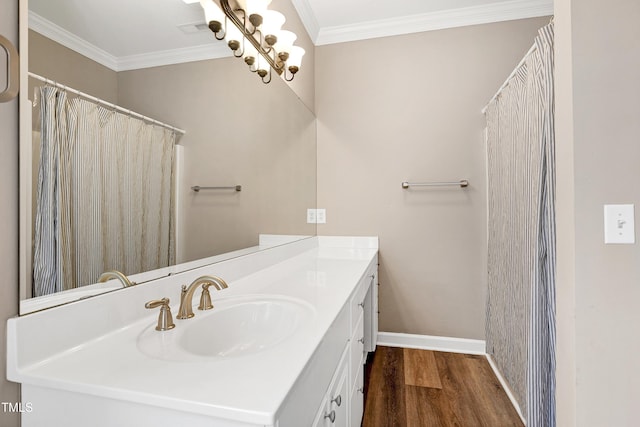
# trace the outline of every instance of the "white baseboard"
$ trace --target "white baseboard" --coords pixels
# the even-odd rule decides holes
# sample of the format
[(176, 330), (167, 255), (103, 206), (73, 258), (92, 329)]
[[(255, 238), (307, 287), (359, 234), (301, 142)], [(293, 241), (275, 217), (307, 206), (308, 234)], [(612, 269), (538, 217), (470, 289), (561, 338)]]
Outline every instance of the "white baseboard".
[(377, 344), (382, 346), (397, 347), (431, 350), (446, 352), (486, 355), (486, 345), (484, 340), (478, 340), (421, 335), (384, 332), (379, 332)]
[(494, 373), (498, 379), (507, 395), (522, 421), (525, 426), (526, 422), (519, 405), (513, 394), (513, 392), (497, 367), (491, 355), (487, 354), (486, 356), (489, 363)]

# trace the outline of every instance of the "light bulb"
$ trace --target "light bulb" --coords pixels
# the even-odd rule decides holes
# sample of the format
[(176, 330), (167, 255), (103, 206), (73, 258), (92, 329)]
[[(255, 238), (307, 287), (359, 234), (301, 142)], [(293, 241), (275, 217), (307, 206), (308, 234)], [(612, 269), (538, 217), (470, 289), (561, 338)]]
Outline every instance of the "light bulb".
[(280, 31), (282, 26), (286, 20), (283, 14), (279, 12), (271, 10), (266, 10), (263, 15), (263, 22), (261, 26), (261, 31), (263, 35), (265, 40), (269, 46), (273, 46), (277, 42)]
[(262, 15), (267, 9), (272, 0), (246, 0), (246, 8), (245, 10), (248, 15), (255, 14)]
[(289, 59), (285, 62), (288, 69), (292, 74), (296, 74), (299, 70), (301, 66), (302, 58), (305, 54), (305, 50), (298, 46), (293, 46), (289, 54)]
[(222, 23), (224, 22), (225, 16), (223, 12), (216, 3), (212, 0), (200, 0), (200, 5), (204, 10), (205, 16), (205, 20), (210, 29), (215, 33), (218, 33), (222, 28)]
[(282, 30), (278, 35), (277, 43), (274, 46), (279, 55), (280, 59), (286, 62), (290, 52), (297, 37), (295, 33), (286, 30)]
[(262, 24), (263, 20), (263, 15), (271, 1), (272, 0), (247, 0), (240, 2), (241, 7), (245, 10), (246, 16), (253, 26), (257, 28)]

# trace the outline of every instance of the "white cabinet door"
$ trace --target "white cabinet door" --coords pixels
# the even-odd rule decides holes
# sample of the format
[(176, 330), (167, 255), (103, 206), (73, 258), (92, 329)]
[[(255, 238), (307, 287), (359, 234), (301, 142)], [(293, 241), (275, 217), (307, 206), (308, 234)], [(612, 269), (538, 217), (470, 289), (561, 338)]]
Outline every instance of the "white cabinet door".
[(371, 352), (375, 351), (377, 342), (378, 324), (378, 307), (377, 270), (373, 269), (370, 269), (366, 277), (368, 289), (364, 299), (365, 300), (364, 313), (364, 322), (365, 348), (366, 352)]
[(320, 427), (329, 426), (327, 418), (331, 414), (327, 412), (327, 397), (325, 396), (313, 422), (312, 427)]
[(329, 425), (337, 427), (346, 427), (349, 425), (348, 402), (348, 380), (347, 358), (345, 358), (340, 376), (332, 393), (329, 396), (329, 411), (335, 413), (335, 420)]
[(363, 418), (364, 400), (363, 395), (362, 388), (361, 386), (354, 389), (352, 395), (350, 399), (350, 427), (360, 427)]
[[(374, 280), (372, 285), (371, 294), (371, 307), (372, 305), (371, 316), (372, 322), (370, 331), (371, 337), (370, 348), (367, 350), (371, 352), (375, 351), (377, 344), (378, 331), (379, 309), (378, 301), (379, 285), (379, 280), (377, 268), (374, 270)], [(377, 267), (377, 259), (376, 262), (376, 266)]]
[(351, 418), (349, 412), (348, 391), (348, 351), (345, 350), (341, 361), (327, 393), (317, 413), (312, 427), (347, 427)]
[(364, 343), (365, 341), (363, 325), (364, 319), (361, 318), (354, 331), (349, 343), (350, 361), (350, 380), (352, 390), (356, 382), (356, 379), (360, 371), (363, 371), (363, 365), (365, 356), (364, 347)]

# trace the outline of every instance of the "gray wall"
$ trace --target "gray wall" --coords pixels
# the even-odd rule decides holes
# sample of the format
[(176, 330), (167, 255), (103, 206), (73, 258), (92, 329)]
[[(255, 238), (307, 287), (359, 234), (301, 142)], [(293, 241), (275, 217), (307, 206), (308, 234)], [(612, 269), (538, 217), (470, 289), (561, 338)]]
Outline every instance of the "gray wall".
[[(29, 30), (29, 71), (84, 92), (112, 103), (118, 103), (117, 73), (110, 69), (76, 52), (61, 45), (34, 31)], [(28, 95), (32, 100), (32, 90), (30, 89)]]
[[(6, 349), (5, 320), (17, 314), (18, 310), (18, 169), (18, 100), (16, 99), (8, 103), (0, 103), (0, 140), (2, 144), (2, 154), (0, 158), (0, 214), (0, 268), (2, 272), (0, 283), (2, 290), (0, 294), (0, 317), (2, 324), (0, 335), (0, 371), (2, 375), (0, 382), (0, 402), (19, 402), (19, 388), (17, 384), (6, 381)], [(18, 2), (11, 0), (0, 0), (0, 33), (18, 46)], [(19, 426), (19, 414), (13, 414), (5, 412), (0, 407), (0, 425), (4, 427)], [(1, 72), (3, 76), (0, 80), (5, 81), (5, 71), (4, 65)]]
[(590, 1), (556, 0), (557, 61), (556, 74), (557, 150), (558, 212), (558, 426), (638, 426), (640, 370), (638, 366), (640, 313), (640, 245), (605, 245), (603, 241), (603, 204), (631, 203), (636, 205), (636, 222), (640, 205), (640, 119), (640, 3), (636, 0)]
[[(318, 233), (324, 235), (380, 235), (380, 327), (381, 331), (479, 339), (484, 339), (486, 276), (486, 204), (484, 120), (481, 110), (530, 47), (539, 28), (549, 22), (549, 18), (536, 18), (316, 47), (316, 114), (318, 118), (318, 207), (327, 209), (327, 225), (318, 225)], [(402, 191), (401, 181), (446, 181), (468, 178), (471, 184), (467, 189), (454, 188)]]
[[(316, 130), (314, 116), (282, 80), (276, 79), (265, 86), (256, 75), (249, 72), (243, 62), (234, 57), (123, 72), (118, 75), (120, 104), (133, 110), (185, 129), (187, 133), (179, 141), (184, 147), (184, 176), (180, 190), (184, 196), (181, 212), (183, 216), (181, 234), (186, 244), (183, 262), (257, 245), (259, 233), (278, 234), (316, 235), (315, 224), (306, 224), (306, 209), (314, 207), (316, 202)], [(219, 186), (237, 184), (243, 185), (242, 193), (206, 191), (195, 193), (189, 189), (192, 185)]]
[(300, 70), (292, 81), (287, 83), (310, 110), (314, 112), (315, 106), (315, 52), (316, 48), (308, 35), (304, 26), (298, 15), (296, 10), (290, 0), (279, 0), (273, 4), (273, 8), (284, 14), (287, 18), (284, 28), (294, 32), (297, 36), (295, 44), (305, 49), (305, 53)]

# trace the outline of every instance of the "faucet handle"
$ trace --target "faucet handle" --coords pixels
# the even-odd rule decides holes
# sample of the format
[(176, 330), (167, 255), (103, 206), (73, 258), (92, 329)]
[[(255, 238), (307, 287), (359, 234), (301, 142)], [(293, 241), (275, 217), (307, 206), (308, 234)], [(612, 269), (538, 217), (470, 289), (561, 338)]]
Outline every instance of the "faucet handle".
[(145, 308), (150, 309), (160, 307), (160, 311), (157, 325), (155, 329), (158, 331), (164, 331), (172, 329), (175, 327), (171, 313), (169, 305), (170, 299), (165, 297), (159, 300), (154, 300), (150, 301), (145, 304)]
[(211, 299), (210, 293), (208, 289), (211, 284), (212, 283), (206, 283), (202, 285), (202, 292), (199, 305), (198, 308), (200, 310), (208, 310), (213, 308), (213, 305)]

